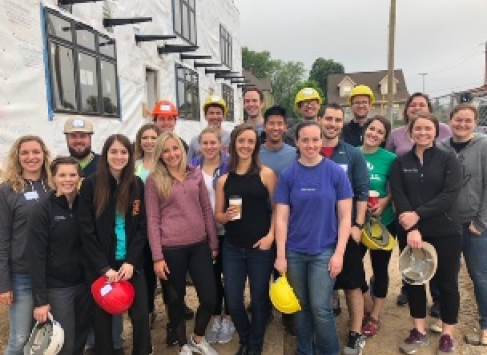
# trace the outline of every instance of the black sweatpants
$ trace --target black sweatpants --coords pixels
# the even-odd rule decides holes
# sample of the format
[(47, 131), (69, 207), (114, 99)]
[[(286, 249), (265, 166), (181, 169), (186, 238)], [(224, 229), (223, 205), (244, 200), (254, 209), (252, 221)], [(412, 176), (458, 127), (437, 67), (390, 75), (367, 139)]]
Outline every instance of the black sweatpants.
[[(144, 274), (140, 271), (134, 270), (134, 274), (129, 281), (133, 285), (135, 292), (135, 297), (132, 305), (128, 311), (132, 323), (133, 335), (133, 346), (132, 355), (147, 355), (150, 342), (150, 333), (148, 316), (147, 295), (147, 288)], [(112, 315), (106, 312), (95, 303), (94, 314), (95, 346), (96, 354), (113, 355), (113, 350), (112, 337), (107, 335), (111, 334), (112, 324)]]
[[(458, 282), (458, 276), (462, 246), (462, 238), (458, 235), (448, 237), (435, 237), (429, 238), (423, 235), (423, 240), (433, 245), (438, 256), (438, 263), (437, 270), (433, 279), (438, 287), (440, 298), (441, 320), (447, 324), (456, 324), (458, 321), (458, 316), (460, 301)], [(425, 318), (427, 313), (427, 302), (425, 285), (412, 285), (406, 284), (406, 290), (409, 303), (410, 315), (414, 318)]]
[(154, 311), (155, 307), (154, 303), (155, 297), (155, 293), (157, 286), (157, 278), (154, 269), (154, 265), (150, 248), (148, 243), (144, 249), (144, 274), (146, 282), (147, 291), (148, 307), (148, 312), (151, 313)]
[(197, 293), (199, 304), (196, 314), (194, 332), (197, 336), (204, 336), (208, 324), (215, 309), (216, 303), (216, 290), (213, 266), (213, 262), (208, 242), (205, 241), (187, 246), (170, 248), (163, 248), (164, 258), (169, 269), (168, 279), (164, 282), (170, 327), (176, 332), (179, 345), (183, 347), (187, 342), (186, 330), (184, 318), (184, 299), (186, 291), (186, 274), (189, 272)]
[(222, 250), (223, 240), (223, 236), (218, 236), (220, 249), (217, 257), (213, 265), (213, 269), (215, 277), (216, 289), (216, 306), (213, 315), (217, 316), (222, 314), (223, 309), (225, 315), (229, 315), (228, 307), (227, 303), (225, 299), (224, 286), (223, 273)]

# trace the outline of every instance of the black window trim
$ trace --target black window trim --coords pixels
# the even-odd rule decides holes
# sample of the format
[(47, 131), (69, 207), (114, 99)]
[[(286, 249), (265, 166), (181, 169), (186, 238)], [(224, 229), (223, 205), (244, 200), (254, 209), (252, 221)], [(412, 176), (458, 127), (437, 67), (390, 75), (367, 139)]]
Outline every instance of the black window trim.
[(232, 37), (230, 33), (226, 28), (226, 27), (220, 24), (220, 51), (221, 63), (231, 69), (233, 66), (233, 41)]
[[(120, 86), (118, 74), (116, 43), (116, 39), (99, 32), (82, 22), (66, 16), (52, 8), (45, 6), (44, 11), (45, 45), (47, 49), (47, 58), (49, 70), (48, 75), (51, 105), (53, 113), (63, 113), (73, 115), (81, 115), (121, 119), (122, 108), (121, 107)], [(53, 73), (53, 62), (51, 58), (51, 44), (55, 44), (63, 46), (72, 50), (73, 54), (74, 75), (75, 83), (73, 83), (76, 94), (76, 109), (72, 110), (61, 108), (57, 108), (56, 98), (53, 91), (54, 86)], [(98, 112), (90, 112), (82, 110), (81, 99), (80, 66), (79, 62), (79, 52), (96, 58), (96, 69), (98, 96)], [(117, 99), (117, 108), (116, 113), (112, 114), (105, 113), (103, 107), (103, 93), (101, 63), (102, 60), (115, 65), (115, 86), (114, 88)], [(51, 34), (47, 25), (49, 15), (57, 17), (70, 23), (71, 30), (72, 42)], [(95, 36), (95, 50), (85, 47), (77, 43), (77, 37), (74, 31), (77, 24), (85, 30), (92, 32)], [(113, 58), (100, 52), (100, 38), (108, 39), (113, 41), (114, 53)]]
[[(193, 45), (197, 45), (198, 39), (197, 23), (196, 12), (196, 5), (197, 1), (195, 0), (193, 8), (190, 5), (190, 0), (172, 0), (172, 7), (173, 29), (174, 33), (180, 37), (183, 40), (189, 44)], [(193, 14), (194, 20), (194, 24), (196, 28), (194, 32), (195, 35), (194, 42), (189, 38), (183, 37), (183, 33), (179, 33), (176, 29), (176, 17), (175, 6), (179, 6), (179, 10), (181, 25), (181, 32), (183, 32), (183, 24), (182, 17), (183, 19), (182, 11), (182, 7), (181, 5), (183, 1), (186, 4), (189, 12)], [(188, 23), (189, 29), (189, 37), (191, 37), (191, 20), (188, 16), (189, 25)]]
[[(180, 63), (176, 62), (175, 65), (175, 79), (176, 89), (175, 87), (176, 93), (176, 103), (180, 115), (180, 119), (191, 121), (199, 122), (201, 120), (200, 97), (199, 86), (200, 80), (198, 71), (194, 69), (188, 67)], [(196, 75), (197, 80), (196, 89), (197, 94), (196, 99), (196, 107), (194, 111), (197, 113), (197, 117), (190, 118), (181, 116), (181, 112), (180, 108), (181, 104), (179, 96), (179, 84), (181, 81), (185, 83), (185, 85), (190, 85), (194, 86), (195, 84), (185, 78), (180, 78), (178, 74), (178, 69), (182, 69), (185, 71), (192, 72), (193, 75)]]
[[(222, 93), (222, 97), (226, 102), (228, 111), (227, 109), (226, 121), (231, 122), (235, 122), (235, 90), (232, 85), (226, 84), (227, 83), (222, 83), (221, 91)], [(231, 94), (232, 98), (231, 103), (228, 99), (228, 95), (226, 93)]]

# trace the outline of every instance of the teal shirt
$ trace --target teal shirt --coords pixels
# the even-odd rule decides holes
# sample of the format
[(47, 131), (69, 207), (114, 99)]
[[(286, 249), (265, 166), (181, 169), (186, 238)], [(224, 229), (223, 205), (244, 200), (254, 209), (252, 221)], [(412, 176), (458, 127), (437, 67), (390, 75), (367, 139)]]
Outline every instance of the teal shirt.
[(118, 208), (116, 212), (115, 223), (116, 245), (115, 258), (120, 261), (125, 259), (126, 255), (126, 244), (125, 221), (125, 217), (119, 213)]
[(135, 164), (135, 174), (141, 178), (144, 183), (144, 185), (151, 171), (147, 169), (143, 166), (143, 164), (142, 160), (137, 160)]
[[(397, 158), (395, 154), (382, 148), (379, 148), (375, 153), (371, 154), (363, 153), (366, 161), (370, 179), (370, 189), (379, 192), (381, 198), (382, 198), (388, 195), (387, 186), (393, 161)], [(381, 222), (386, 226), (393, 222), (396, 218), (393, 209), (392, 204), (388, 204), (381, 215)]]

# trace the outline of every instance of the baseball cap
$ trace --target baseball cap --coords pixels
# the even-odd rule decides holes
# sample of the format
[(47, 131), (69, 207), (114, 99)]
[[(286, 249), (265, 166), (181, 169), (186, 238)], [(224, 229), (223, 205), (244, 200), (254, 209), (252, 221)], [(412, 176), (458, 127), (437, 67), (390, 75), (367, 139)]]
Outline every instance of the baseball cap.
[(65, 122), (64, 129), (64, 133), (66, 134), (76, 132), (82, 132), (86, 133), (93, 134), (93, 126), (92, 122), (84, 118), (78, 117), (74, 118), (70, 118)]

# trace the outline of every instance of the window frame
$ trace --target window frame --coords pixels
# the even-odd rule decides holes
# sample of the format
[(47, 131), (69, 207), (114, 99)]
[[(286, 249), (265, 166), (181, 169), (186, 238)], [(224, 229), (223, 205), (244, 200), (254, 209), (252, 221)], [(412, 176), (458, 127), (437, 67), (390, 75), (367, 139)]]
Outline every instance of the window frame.
[[(176, 94), (176, 101), (180, 118), (185, 120), (192, 121), (200, 121), (201, 117), (200, 99), (199, 90), (199, 75), (197, 71), (189, 68), (179, 63), (175, 63)], [(186, 103), (186, 98), (188, 85), (192, 90), (191, 95), (193, 95), (193, 100), (191, 109), (187, 110), (181, 109), (181, 106)], [(183, 98), (180, 97), (180, 85), (184, 85), (183, 90)], [(187, 112), (191, 112), (192, 116), (182, 115)], [(186, 79), (188, 75), (192, 78)], [(179, 71), (183, 71), (181, 76)], [(184, 99), (184, 102), (181, 100)]]
[[(121, 102), (119, 90), (119, 83), (117, 62), (116, 39), (99, 32), (82, 22), (66, 16), (52, 8), (44, 7), (45, 48), (47, 49), (48, 82), (50, 93), (49, 99), (53, 112), (77, 115), (98, 116), (110, 118), (121, 118)], [(59, 93), (59, 88), (55, 80), (55, 61), (51, 52), (53, 45), (60, 46), (68, 49), (72, 54), (73, 76), (74, 82), (70, 82), (75, 92), (74, 109), (68, 109), (64, 107), (58, 101), (55, 93)], [(95, 85), (97, 92), (97, 111), (87, 111), (82, 103), (83, 91), (81, 72), (83, 70), (80, 60), (80, 55), (86, 55), (94, 58), (95, 62), (95, 69), (93, 77), (96, 81)], [(115, 75), (114, 82), (110, 81), (113, 91), (111, 95), (106, 97), (115, 99), (116, 108), (113, 113), (105, 112), (105, 99), (104, 74), (101, 68), (103, 61), (114, 66), (115, 70)], [(69, 23), (71, 39), (62, 38), (51, 32), (48, 26), (49, 21), (49, 17), (54, 17)], [(94, 41), (92, 49), (78, 43), (78, 38), (77, 31), (88, 31), (93, 37)], [(100, 44), (107, 43), (102, 41), (109, 41), (109, 45), (113, 45), (113, 55), (103, 53)]]
[(231, 69), (233, 65), (233, 42), (232, 37), (226, 28), (220, 23), (220, 53), (221, 63)]
[[(176, 34), (187, 42), (193, 45), (197, 45), (197, 36), (198, 38), (197, 30), (196, 7), (196, 0), (172, 0), (173, 29)], [(186, 14), (187, 24), (184, 23), (184, 16), (183, 11), (185, 5), (186, 7)], [(185, 24), (187, 28), (187, 37), (185, 34)], [(178, 11), (175, 10), (177, 6)], [(179, 25), (180, 29), (176, 26)]]
[(222, 84), (221, 90), (222, 94), (222, 97), (225, 101), (227, 106), (227, 110), (226, 121), (234, 122), (235, 120), (235, 89), (230, 85), (223, 83)]

